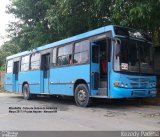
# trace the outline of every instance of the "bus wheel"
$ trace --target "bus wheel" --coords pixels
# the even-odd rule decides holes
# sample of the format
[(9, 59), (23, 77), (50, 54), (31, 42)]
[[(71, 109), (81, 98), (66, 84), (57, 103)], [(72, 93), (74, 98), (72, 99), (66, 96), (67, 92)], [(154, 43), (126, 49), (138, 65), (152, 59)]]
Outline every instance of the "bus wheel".
[(23, 96), (25, 100), (30, 100), (31, 99), (31, 95), (29, 91), (29, 85), (27, 84), (26, 83), (23, 87)]
[(90, 105), (92, 100), (91, 99), (89, 96), (89, 93), (88, 88), (86, 84), (79, 84), (75, 89), (74, 97), (75, 99), (76, 104), (81, 107), (86, 107)]

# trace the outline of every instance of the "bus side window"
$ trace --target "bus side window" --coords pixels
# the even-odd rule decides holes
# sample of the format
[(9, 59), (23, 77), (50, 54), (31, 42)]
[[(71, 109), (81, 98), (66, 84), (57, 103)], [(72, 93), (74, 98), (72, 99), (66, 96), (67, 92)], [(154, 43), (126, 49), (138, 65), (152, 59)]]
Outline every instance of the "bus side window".
[(59, 66), (63, 65), (67, 65), (71, 63), (72, 61), (72, 55), (73, 45), (71, 44), (69, 45), (68, 45), (58, 48), (57, 64)]
[(89, 49), (90, 41), (89, 40), (85, 40), (77, 43), (75, 43), (74, 51), (74, 55), (73, 59), (74, 57), (73, 63), (78, 64), (80, 64), (87, 63), (89, 59), (89, 55), (88, 52), (89, 54)]
[(40, 69), (40, 53), (35, 53), (31, 55), (31, 60), (30, 69), (33, 70)]
[(22, 57), (21, 62), (21, 71), (28, 71), (29, 69), (29, 65), (30, 55), (29, 55)]
[(12, 73), (13, 71), (13, 60), (9, 60), (7, 63), (7, 68), (6, 72), (8, 73)]
[(53, 51), (52, 55), (53, 54), (52, 56), (53, 58), (52, 57), (53, 61), (52, 59), (53, 66), (56, 66), (57, 58), (57, 48), (54, 48)]

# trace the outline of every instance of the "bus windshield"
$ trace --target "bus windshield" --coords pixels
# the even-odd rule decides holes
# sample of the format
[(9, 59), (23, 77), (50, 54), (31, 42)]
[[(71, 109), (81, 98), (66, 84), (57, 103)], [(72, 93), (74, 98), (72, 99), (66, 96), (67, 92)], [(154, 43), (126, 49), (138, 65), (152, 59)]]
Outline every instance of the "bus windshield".
[(114, 49), (114, 69), (115, 71), (126, 72), (136, 73), (145, 74), (153, 74), (153, 60), (152, 45), (146, 42), (144, 42), (127, 38), (119, 38), (118, 42), (115, 42)]

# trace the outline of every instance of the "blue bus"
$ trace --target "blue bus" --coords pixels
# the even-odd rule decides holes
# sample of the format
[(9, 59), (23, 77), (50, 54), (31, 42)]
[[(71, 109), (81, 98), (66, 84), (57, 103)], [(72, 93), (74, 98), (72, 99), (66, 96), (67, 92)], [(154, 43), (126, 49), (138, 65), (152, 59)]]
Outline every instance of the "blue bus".
[(139, 31), (129, 28), (122, 27), (120, 26), (110, 25), (78, 35), (59, 41), (33, 49), (32, 51), (27, 51), (10, 56), (6, 58), (6, 71), (4, 83), (5, 90), (11, 92), (22, 93), (25, 99), (29, 100), (36, 95), (59, 95), (74, 96), (75, 101), (78, 106), (85, 107), (89, 106), (91, 103), (93, 98), (107, 98), (112, 99), (146, 97), (155, 97), (157, 93), (156, 86), (156, 77), (154, 73), (154, 65), (151, 39), (145, 34)]

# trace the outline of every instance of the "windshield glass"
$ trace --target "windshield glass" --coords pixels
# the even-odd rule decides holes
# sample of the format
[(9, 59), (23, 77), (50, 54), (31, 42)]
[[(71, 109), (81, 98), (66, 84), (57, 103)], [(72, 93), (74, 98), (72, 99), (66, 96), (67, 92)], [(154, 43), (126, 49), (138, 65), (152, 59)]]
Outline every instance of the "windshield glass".
[(114, 26), (115, 34), (117, 35), (121, 35), (122, 36), (135, 38), (147, 41), (150, 41), (151, 43), (151, 39), (149, 35), (144, 33), (140, 31), (129, 28), (120, 27), (116, 26)]
[(114, 49), (114, 70), (117, 71), (129, 72), (140, 73), (144, 73), (153, 74), (153, 62), (152, 49), (152, 45), (148, 43), (131, 39), (121, 38), (119, 38), (118, 42), (115, 42)]

